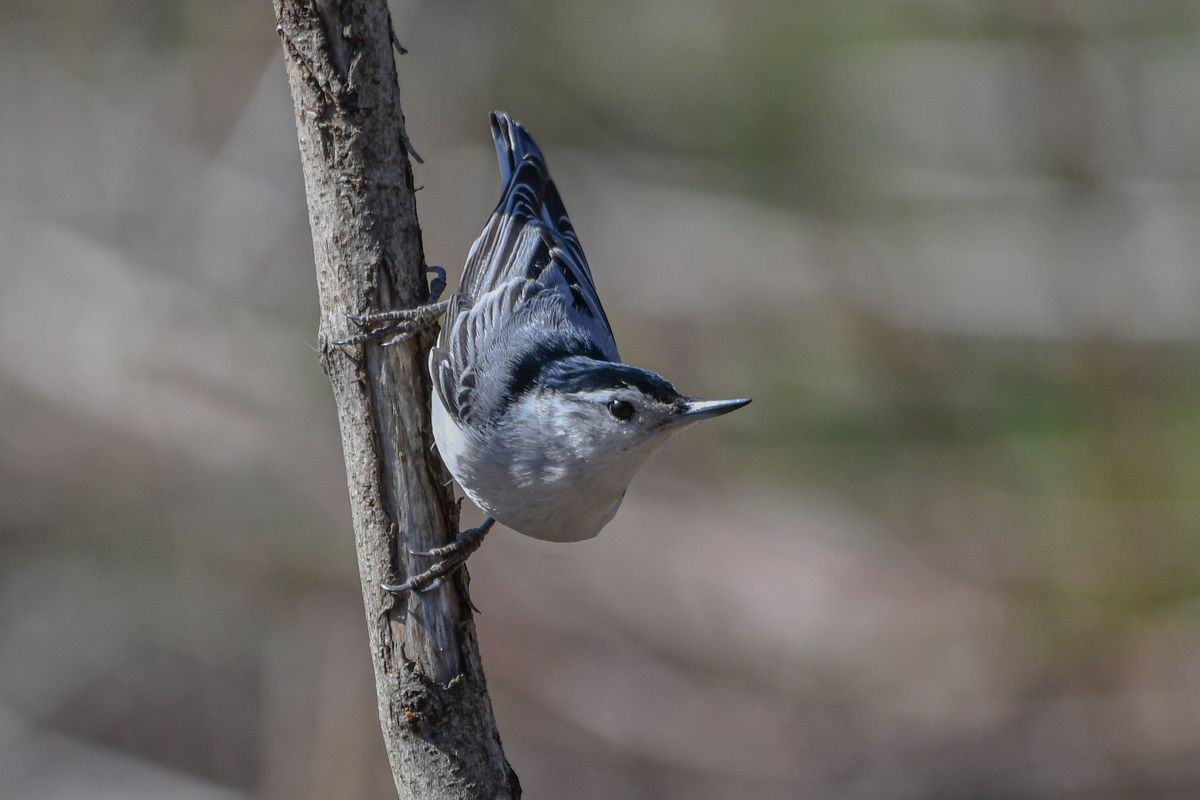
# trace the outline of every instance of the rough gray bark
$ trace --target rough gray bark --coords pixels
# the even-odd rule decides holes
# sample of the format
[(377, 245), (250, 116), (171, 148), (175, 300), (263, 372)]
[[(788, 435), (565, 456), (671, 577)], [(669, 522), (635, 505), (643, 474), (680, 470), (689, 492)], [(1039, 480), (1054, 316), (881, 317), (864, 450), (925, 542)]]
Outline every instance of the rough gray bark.
[(319, 287), (321, 363), (331, 382), (339, 418), (382, 731), (400, 797), (424, 800), (518, 798), (520, 785), (504, 757), (482, 671), (463, 574), (435, 590), (394, 600), (378, 587), (413, 570), (409, 550), (425, 551), (448, 542), (457, 528), (457, 514), (445, 468), (431, 450), (425, 355), (433, 336), (428, 333), (393, 347), (337, 347), (331, 343), (351, 333), (347, 313), (414, 307), (427, 297), (424, 258), (395, 69), (391, 23), (385, 0), (273, 0), (295, 109)]

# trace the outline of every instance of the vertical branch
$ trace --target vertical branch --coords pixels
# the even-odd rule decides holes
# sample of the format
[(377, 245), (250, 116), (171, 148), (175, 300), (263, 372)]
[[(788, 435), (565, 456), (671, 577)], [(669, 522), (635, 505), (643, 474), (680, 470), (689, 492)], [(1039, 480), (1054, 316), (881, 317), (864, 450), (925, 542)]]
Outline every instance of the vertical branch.
[(319, 287), (321, 363), (331, 382), (339, 418), (381, 725), (399, 796), (423, 800), (517, 798), (521, 789), (503, 754), (483, 676), (464, 576), (429, 592), (392, 599), (378, 587), (409, 572), (409, 551), (425, 551), (450, 541), (458, 523), (446, 469), (432, 452), (425, 357), (432, 335), (424, 334), (392, 347), (339, 348), (331, 343), (350, 334), (346, 314), (417, 306), (426, 296), (425, 265), (392, 47), (393, 35), (386, 0), (273, 0), (295, 111)]

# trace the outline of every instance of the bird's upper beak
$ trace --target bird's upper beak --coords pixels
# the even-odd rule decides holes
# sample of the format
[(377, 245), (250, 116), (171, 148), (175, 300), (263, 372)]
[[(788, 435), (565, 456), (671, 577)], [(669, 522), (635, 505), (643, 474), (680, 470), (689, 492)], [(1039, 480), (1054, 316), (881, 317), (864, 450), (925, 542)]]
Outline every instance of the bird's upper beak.
[(743, 407), (751, 402), (751, 398), (732, 399), (711, 401), (691, 400), (685, 400), (677, 411), (671, 417), (672, 421), (685, 422), (692, 422), (719, 416)]

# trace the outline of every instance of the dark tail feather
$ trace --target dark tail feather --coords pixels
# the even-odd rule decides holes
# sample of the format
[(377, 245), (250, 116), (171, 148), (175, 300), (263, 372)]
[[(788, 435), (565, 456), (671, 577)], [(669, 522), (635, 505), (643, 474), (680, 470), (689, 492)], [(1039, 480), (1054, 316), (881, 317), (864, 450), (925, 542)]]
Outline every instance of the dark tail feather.
[(539, 148), (522, 126), (503, 112), (496, 111), (490, 114), (491, 129), (498, 158), (502, 181), (502, 187), (507, 187), (522, 161), (531, 160), (536, 162), (544, 176), (547, 171), (544, 158)]

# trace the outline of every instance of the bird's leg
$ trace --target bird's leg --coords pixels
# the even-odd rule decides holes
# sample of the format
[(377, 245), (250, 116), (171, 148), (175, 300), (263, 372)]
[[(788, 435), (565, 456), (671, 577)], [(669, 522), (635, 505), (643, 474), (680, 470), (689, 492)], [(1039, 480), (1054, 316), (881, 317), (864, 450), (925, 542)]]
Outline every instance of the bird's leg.
[(428, 569), (410, 577), (401, 584), (383, 584), (381, 588), (386, 592), (396, 594), (411, 591), (423, 592), (440, 585), (443, 580), (465, 564), (469, 556), (477, 550), (495, 523), (494, 518), (488, 516), (480, 526), (460, 532), (450, 544), (432, 549), (426, 552), (409, 551), (414, 555), (431, 557), (441, 559)]
[(362, 328), (361, 332), (333, 342), (340, 346), (354, 345), (381, 339), (388, 338), (381, 346), (391, 345), (433, 326), (446, 310), (450, 301), (438, 301), (446, 286), (446, 272), (441, 266), (429, 266), (426, 271), (436, 276), (429, 284), (430, 293), (426, 303), (415, 308), (347, 315), (349, 320)]
[(441, 301), (413, 308), (370, 313), (359, 315), (347, 315), (350, 320), (364, 329), (362, 332), (338, 340), (334, 343), (340, 346), (360, 344), (364, 342), (385, 339), (380, 346), (389, 346), (433, 326), (446, 310), (450, 301)]

